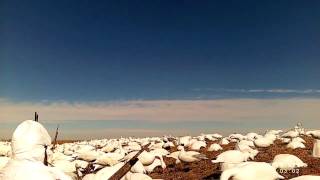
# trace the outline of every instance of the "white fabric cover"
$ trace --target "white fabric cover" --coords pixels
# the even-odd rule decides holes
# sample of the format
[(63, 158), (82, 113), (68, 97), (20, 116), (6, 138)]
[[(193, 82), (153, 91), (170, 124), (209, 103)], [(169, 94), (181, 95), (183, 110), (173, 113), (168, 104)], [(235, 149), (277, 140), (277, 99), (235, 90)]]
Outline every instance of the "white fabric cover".
[(313, 154), (312, 152), (313, 157), (319, 158), (320, 156), (320, 140), (316, 139), (315, 140), (313, 150)]
[(71, 178), (67, 176), (62, 172), (55, 168), (45, 166), (43, 163), (45, 155), (45, 145), (51, 145), (51, 138), (48, 133), (46, 129), (39, 123), (31, 120), (26, 120), (18, 126), (13, 134), (11, 146), (12, 150), (12, 158), (7, 164), (0, 172), (0, 180), (34, 180), (38, 179), (45, 180), (71, 180)]
[(12, 158), (16, 160), (20, 160), (41, 161), (43, 162), (44, 158), (44, 146), (47, 145), (47, 146), (51, 144), (51, 138), (48, 133), (46, 129), (39, 123), (31, 120), (26, 120), (17, 127), (13, 134), (11, 148), (12, 146)]

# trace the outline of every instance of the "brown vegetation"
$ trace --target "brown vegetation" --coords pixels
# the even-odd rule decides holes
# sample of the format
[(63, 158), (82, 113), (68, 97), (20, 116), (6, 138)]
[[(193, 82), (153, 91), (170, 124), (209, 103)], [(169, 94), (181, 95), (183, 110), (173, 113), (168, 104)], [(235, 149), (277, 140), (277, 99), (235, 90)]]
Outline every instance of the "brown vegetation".
[[(223, 149), (222, 151), (212, 152), (208, 152), (207, 149), (213, 142), (207, 141), (208, 146), (199, 151), (206, 154), (209, 160), (205, 160), (197, 162), (191, 163), (187, 163), (175, 164), (175, 160), (172, 158), (163, 158), (167, 165), (167, 168), (163, 170), (161, 168), (157, 168), (153, 173), (149, 174), (152, 178), (164, 179), (168, 180), (179, 179), (183, 180), (190, 179), (219, 179), (219, 165), (211, 163), (211, 159), (213, 159), (222, 152), (227, 150), (234, 149), (235, 143), (231, 143), (227, 145), (222, 145)], [(313, 138), (306, 136), (302, 137), (306, 142), (306, 149), (290, 149), (286, 148), (286, 144), (281, 143), (278, 139), (271, 147), (265, 148), (259, 148), (259, 154), (256, 156), (255, 161), (266, 162), (272, 162), (273, 158), (278, 154), (282, 154), (286, 153), (295, 155), (303, 161), (308, 164), (308, 167), (296, 169), (295, 171), (286, 171), (286, 172), (278, 170), (278, 172), (282, 175), (287, 179), (302, 175), (320, 175), (320, 158), (314, 158), (311, 156), (313, 145)], [(175, 151), (175, 148), (169, 151)]]

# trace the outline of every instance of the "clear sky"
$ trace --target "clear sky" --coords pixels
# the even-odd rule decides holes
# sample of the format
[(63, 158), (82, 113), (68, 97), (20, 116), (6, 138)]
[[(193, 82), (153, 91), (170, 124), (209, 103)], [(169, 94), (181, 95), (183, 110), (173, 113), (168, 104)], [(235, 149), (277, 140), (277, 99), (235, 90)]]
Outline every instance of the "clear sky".
[[(305, 123), (315, 122), (318, 115), (316, 111), (320, 95), (320, 20), (320, 0), (246, 1), (176, 1), (172, 0), (164, 1), (102, 1), (98, 2), (74, 0), (62, 1), (35, 1), (1, 0), (0, 8), (0, 121), (19, 121), (32, 117), (32, 112), (38, 109), (48, 121), (89, 120), (109, 120), (107, 127), (122, 120), (138, 120), (158, 122), (178, 121), (207, 122), (245, 121), (247, 116), (249, 121), (268, 120), (283, 120), (287, 122), (298, 116), (306, 115)], [(260, 112), (271, 102), (279, 105), (269, 112), (275, 116), (270, 117), (262, 111), (260, 117), (248, 108), (242, 109), (243, 103), (248, 107), (260, 107)], [(223, 110), (210, 109), (211, 105), (223, 107)], [(189, 114), (190, 109), (199, 109), (199, 113)], [(312, 107), (314, 111), (308, 113), (302, 108)], [(293, 106), (294, 112), (288, 111), (288, 106)], [(274, 113), (279, 108), (284, 111)], [(234, 112), (235, 116), (230, 116), (229, 112)]]

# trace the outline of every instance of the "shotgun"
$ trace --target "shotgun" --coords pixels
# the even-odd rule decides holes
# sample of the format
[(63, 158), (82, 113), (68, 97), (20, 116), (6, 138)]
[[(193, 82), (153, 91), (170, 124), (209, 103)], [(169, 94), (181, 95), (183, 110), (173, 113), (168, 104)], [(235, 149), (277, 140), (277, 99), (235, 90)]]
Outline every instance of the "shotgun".
[(120, 168), (117, 172), (110, 177), (109, 180), (118, 180), (122, 178), (124, 176), (125, 176), (128, 171), (130, 171), (131, 167), (138, 161), (138, 157), (143, 151), (147, 150), (147, 149), (150, 144), (150, 143), (142, 147), (140, 151), (132, 158)]
[(58, 123), (56, 130), (54, 140), (52, 143), (53, 145), (51, 149), (53, 151), (54, 150), (57, 143), (57, 140), (59, 128), (59, 124)]

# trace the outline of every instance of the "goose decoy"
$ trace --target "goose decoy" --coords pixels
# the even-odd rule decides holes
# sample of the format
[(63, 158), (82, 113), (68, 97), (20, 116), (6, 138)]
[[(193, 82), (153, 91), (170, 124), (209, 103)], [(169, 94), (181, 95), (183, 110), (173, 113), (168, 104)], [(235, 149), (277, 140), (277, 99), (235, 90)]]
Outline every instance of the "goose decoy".
[(273, 180), (284, 179), (284, 177), (278, 174), (276, 170), (268, 163), (262, 162), (244, 162), (230, 169), (223, 171), (221, 175), (220, 180), (229, 180), (232, 176), (232, 179), (237, 180)]
[(300, 159), (297, 156), (289, 154), (279, 154), (275, 156), (272, 162), (272, 165), (276, 170), (277, 168), (285, 170), (290, 170), (296, 168), (302, 167), (306, 167), (309, 166)]

